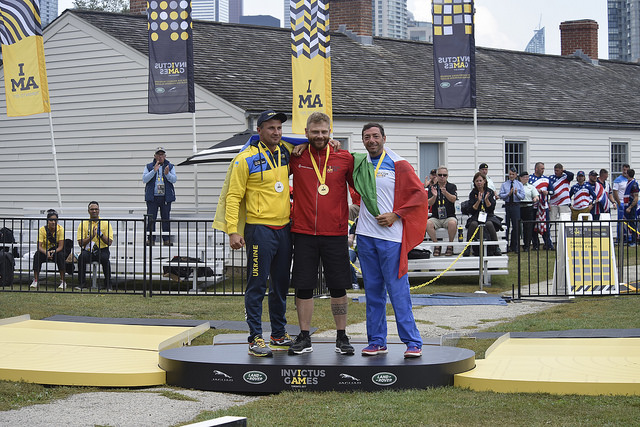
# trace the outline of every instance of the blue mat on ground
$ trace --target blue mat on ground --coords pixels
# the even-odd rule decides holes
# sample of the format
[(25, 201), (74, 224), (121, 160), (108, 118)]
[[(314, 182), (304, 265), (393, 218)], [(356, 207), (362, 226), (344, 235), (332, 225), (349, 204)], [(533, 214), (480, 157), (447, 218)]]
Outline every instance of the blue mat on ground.
[[(502, 297), (497, 295), (477, 294), (462, 294), (458, 295), (452, 294), (417, 294), (411, 295), (412, 305), (418, 305), (441, 306), (485, 305), (507, 305), (507, 303)], [(353, 299), (355, 301), (365, 303), (367, 297), (363, 295)], [(390, 304), (390, 300), (387, 297), (387, 304)]]

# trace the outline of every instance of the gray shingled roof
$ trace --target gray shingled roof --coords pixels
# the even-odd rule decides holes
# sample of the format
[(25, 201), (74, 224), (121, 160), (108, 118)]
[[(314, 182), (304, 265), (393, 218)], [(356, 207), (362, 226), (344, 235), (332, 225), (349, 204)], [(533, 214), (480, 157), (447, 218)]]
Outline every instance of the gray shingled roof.
[[(640, 84), (640, 65), (604, 60), (594, 65), (576, 57), (565, 57), (483, 48), (476, 48), (478, 118), (484, 123), (493, 121), (500, 122), (530, 123), (551, 122), (556, 125), (640, 127), (640, 98), (636, 95)], [(440, 110), (434, 109), (432, 43), (376, 38), (372, 46), (364, 46), (339, 33), (331, 33), (333, 114), (337, 117), (385, 117), (400, 120), (469, 120), (473, 110)], [(249, 112), (255, 112), (270, 108), (290, 113), (292, 103), (290, 45), (290, 33), (287, 29), (212, 22), (193, 21), (195, 82), (215, 94)], [(67, 11), (143, 53), (148, 55), (146, 16), (80, 11)]]

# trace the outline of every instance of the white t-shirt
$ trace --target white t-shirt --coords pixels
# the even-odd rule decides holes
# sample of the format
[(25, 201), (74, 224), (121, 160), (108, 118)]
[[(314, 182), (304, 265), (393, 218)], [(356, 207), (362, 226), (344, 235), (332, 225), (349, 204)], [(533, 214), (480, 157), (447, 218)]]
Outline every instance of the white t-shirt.
[[(383, 227), (378, 224), (376, 219), (368, 210), (365, 203), (362, 202), (357, 226), (356, 230), (356, 234), (401, 243), (403, 229), (401, 220), (395, 221), (391, 227)], [(377, 198), (378, 209), (382, 213), (393, 212), (395, 187), (395, 166), (393, 160), (386, 154), (376, 176)], [(376, 168), (380, 158), (371, 159), (367, 154), (367, 159)]]

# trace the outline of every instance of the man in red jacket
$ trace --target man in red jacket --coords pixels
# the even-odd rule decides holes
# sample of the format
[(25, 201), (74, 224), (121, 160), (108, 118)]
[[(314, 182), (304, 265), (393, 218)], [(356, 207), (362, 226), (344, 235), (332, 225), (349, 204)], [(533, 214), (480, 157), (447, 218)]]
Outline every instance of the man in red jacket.
[(328, 144), (330, 137), (330, 119), (325, 113), (315, 112), (308, 117), (305, 133), (309, 141), (309, 146), (300, 157), (292, 156), (290, 165), (293, 176), (294, 189), (293, 194), (292, 233), (294, 245), (294, 260), (292, 278), (292, 284), (296, 291), (296, 305), (301, 333), (289, 349), (289, 354), (301, 354), (313, 351), (310, 335), (310, 327), (313, 310), (313, 291), (318, 281), (318, 266), (321, 259), (327, 285), (331, 296), (331, 306), (337, 330), (336, 352), (343, 354), (355, 354), (346, 334), (347, 314), (347, 300), (346, 289), (351, 288), (351, 278), (348, 249), (348, 220), (349, 216), (348, 193), (348, 184), (353, 185), (353, 157), (346, 150), (336, 151)]

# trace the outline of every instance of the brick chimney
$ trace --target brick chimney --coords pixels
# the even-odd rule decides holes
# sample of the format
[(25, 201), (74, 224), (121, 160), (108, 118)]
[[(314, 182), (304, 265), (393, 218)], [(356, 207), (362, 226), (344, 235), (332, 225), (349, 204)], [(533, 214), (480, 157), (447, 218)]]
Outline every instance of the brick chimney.
[(145, 0), (130, 0), (130, 9), (129, 13), (132, 14), (146, 14), (147, 10), (147, 1)]
[(583, 20), (567, 21), (560, 23), (561, 41), (561, 56), (573, 55), (579, 49), (583, 51), (587, 56), (593, 60), (598, 60), (598, 30), (599, 26), (596, 21), (588, 19)]
[(330, 22), (330, 30), (337, 31), (340, 25), (345, 25), (347, 29), (359, 35), (373, 36), (372, 9), (372, 4), (371, 0), (331, 0), (329, 4)]

